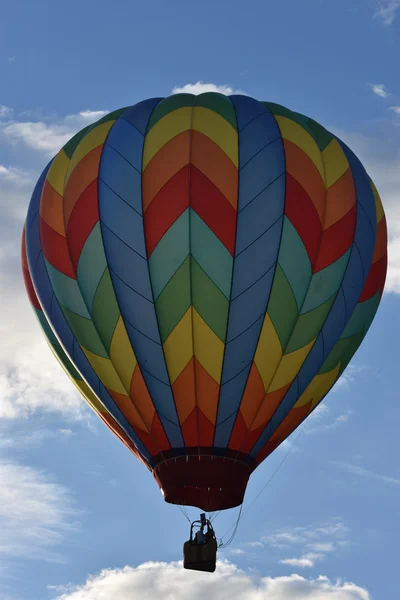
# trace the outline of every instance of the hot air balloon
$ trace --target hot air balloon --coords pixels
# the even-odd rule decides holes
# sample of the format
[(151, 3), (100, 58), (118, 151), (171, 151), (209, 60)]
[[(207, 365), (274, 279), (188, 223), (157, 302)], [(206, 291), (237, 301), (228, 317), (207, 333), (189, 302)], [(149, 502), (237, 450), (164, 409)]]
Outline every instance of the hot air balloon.
[(241, 505), (251, 472), (292, 433), (317, 406), (340, 377), (362, 341), (376, 313), (384, 287), (387, 264), (387, 237), (385, 216), (377, 190), (357, 157), (343, 142), (312, 119), (274, 103), (261, 102), (247, 96), (207, 93), (199, 95), (178, 94), (165, 98), (153, 98), (111, 113), (75, 135), (45, 168), (32, 194), (23, 239), (23, 269), (28, 293), (48, 341), (66, 372), (101, 419), (151, 471), (167, 502), (214, 511)]

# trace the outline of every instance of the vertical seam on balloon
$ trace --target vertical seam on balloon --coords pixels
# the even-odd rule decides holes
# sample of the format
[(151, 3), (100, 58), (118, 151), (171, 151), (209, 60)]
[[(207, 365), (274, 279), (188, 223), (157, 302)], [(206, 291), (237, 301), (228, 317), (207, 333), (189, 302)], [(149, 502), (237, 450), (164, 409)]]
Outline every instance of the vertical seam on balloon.
[[(268, 308), (278, 263), (279, 254), (283, 233), (283, 229), (286, 201), (286, 180), (287, 176), (286, 167), (286, 157), (282, 134), (275, 116), (269, 108), (264, 105), (266, 110), (271, 114), (274, 119), (280, 133), (280, 140), (281, 138), (283, 156), (285, 164), (285, 179), (284, 204), (282, 214), (280, 217), (282, 221), (281, 231), (277, 254), (274, 267), (274, 271), (271, 283), (268, 299), (267, 299), (263, 322), (261, 325), (257, 341), (255, 347), (249, 371), (243, 391), (242, 397), (236, 413), (236, 415), (229, 438), (227, 445), (227, 449), (231, 440), (243, 400), (243, 396), (249, 380), (252, 367), (262, 332), (265, 319), (268, 313)], [(248, 431), (239, 448), (236, 452), (235, 461), (238, 460), (241, 449), (248, 435)], [(257, 115), (257, 119), (262, 115)], [(243, 131), (244, 127), (240, 130)]]
[[(286, 343), (284, 348), (282, 348), (282, 355), (277, 366), (276, 367), (262, 401), (259, 405), (254, 417), (251, 422), (248, 432), (245, 437), (246, 440), (247, 437), (264, 403), (272, 382), (275, 376), (278, 371), (283, 359), (285, 355), (285, 350), (288, 346), (293, 334), (295, 328), (298, 322), (301, 315), (301, 309), (304, 304), (306, 298), (312, 281), (313, 279), (314, 273), (311, 273), (309, 281), (306, 292), (305, 292), (302, 304), (298, 311), (298, 316), (294, 324), (290, 335)], [(324, 222), (325, 224), (327, 201), (326, 203), (327, 195), (327, 190), (325, 186), (325, 197), (324, 212), (323, 221), (321, 224), (321, 233), (318, 248), (318, 250), (316, 254), (317, 258), (321, 249), (324, 229), (323, 228)], [(281, 400), (278, 406), (275, 410), (259, 437), (263, 434), (264, 431), (268, 426), (276, 412), (286, 396), (287, 391), (284, 396)], [(324, 183), (326, 187), (326, 172), (324, 160), (322, 156), (322, 152), (320, 152), (324, 169)], [(286, 215), (286, 204), (287, 186), (285, 192), (285, 208), (283, 222)], [(279, 260), (280, 246), (276, 264), (279, 264)], [(318, 336), (317, 336), (312, 347), (310, 349), (309, 354), (314, 346)], [(282, 227), (281, 239), (280, 244), (282, 243), (283, 229), (283, 225)], [(268, 315), (269, 303), (268, 302), (266, 313)], [(285, 181), (287, 182), (287, 168)], [(314, 135), (310, 137), (315, 141)], [(293, 294), (292, 288), (289, 282), (288, 282), (291, 289)], [(253, 446), (254, 447), (257, 442), (258, 438), (257, 439)], [(283, 272), (287, 281), (288, 281), (285, 273)], [(294, 380), (288, 383), (292, 384)], [(284, 138), (282, 136), (282, 144)], [(242, 447), (245, 440), (243, 440)], [(338, 292), (337, 292), (335, 296), (336, 297)], [(279, 123), (277, 122), (279, 128)], [(327, 316), (328, 318), (329, 312)], [(304, 360), (302, 364), (304, 364)], [(272, 292), (272, 286), (271, 289)]]
[[(272, 420), (274, 416), (289, 392), (294, 382), (298, 382), (298, 375), (319, 337), (320, 335), (324, 350), (325, 346), (324, 343), (323, 329), (326, 322), (329, 317), (339, 295), (340, 291), (342, 291), (343, 281), (346, 275), (351, 255), (354, 250), (355, 243), (354, 239), (357, 223), (358, 209), (357, 211), (356, 218), (354, 223), (353, 236), (353, 240), (350, 249), (349, 256), (346, 267), (344, 271), (341, 283), (338, 290), (335, 295), (335, 298), (329, 311), (326, 316), (319, 333), (316, 338), (306, 358), (303, 362), (289, 388), (280, 402), (273, 414), (255, 442), (250, 452), (251, 454), (252, 451)], [(350, 172), (352, 176), (354, 193), (356, 198), (356, 208), (358, 203), (357, 200), (356, 188), (352, 170), (349, 162), (348, 161)], [(270, 437), (285, 420), (292, 409), (294, 404), (289, 411), (271, 434)], [(321, 247), (323, 234), (321, 237), (316, 260), (318, 259)], [(326, 181), (326, 173), (325, 162), (322, 151), (321, 153), (324, 168), (325, 178)], [(327, 202), (325, 202), (324, 213), (324, 222), (325, 222), (327, 210)], [(259, 451), (260, 453), (268, 442), (268, 441), (268, 439)], [(313, 139), (315, 140), (314, 135), (312, 135)], [(327, 196), (327, 190), (326, 188), (326, 198)], [(303, 419), (299, 424), (305, 420)], [(299, 427), (297, 426), (293, 431)], [(343, 149), (341, 149), (343, 153), (344, 154)], [(313, 377), (310, 382), (313, 380)]]
[[(177, 425), (168, 419), (173, 425), (179, 428), (183, 444), (184, 442), (179, 417), (171, 383), (170, 376), (166, 360), (163, 344), (161, 342), (161, 350), (163, 355), (166, 372), (168, 377), (169, 385), (174, 406), (178, 425)], [(160, 341), (162, 340), (157, 310), (156, 309), (153, 285), (150, 270), (148, 253), (146, 247), (147, 268), (149, 279), (152, 296), (152, 300)], [(143, 138), (142, 163), (141, 166), (142, 178), (143, 176), (143, 167), (144, 149), (146, 138), (148, 131), (148, 125), (155, 107), (150, 115), (146, 125), (146, 129)], [(141, 186), (143, 221), (144, 238), (146, 242), (146, 230), (144, 221), (143, 200), (143, 187)], [(156, 408), (156, 413), (163, 428), (166, 436), (170, 444), (170, 449), (174, 451), (173, 447), (164, 428), (163, 424)], [(161, 454), (162, 458), (164, 458), (161, 452)]]
[[(236, 257), (237, 234), (238, 230), (239, 202), (240, 178), (240, 146), (239, 139), (238, 122), (236, 108), (230, 97), (227, 97), (233, 108), (235, 114), (237, 135), (238, 166), (237, 167), (238, 176), (237, 181), (237, 196), (236, 221), (234, 247), (231, 276), (228, 311), (226, 325), (226, 329), (223, 358), (221, 372), (221, 379), (219, 384), (218, 397), (217, 403), (212, 447), (215, 448), (215, 440), (217, 431), (218, 415), (220, 404), (222, 385), (222, 378), (224, 371), (227, 346), (227, 336), (230, 320), (232, 295), (234, 276)], [(228, 447), (228, 443), (225, 448), (225, 454)]]
[(188, 189), (188, 204), (189, 218), (188, 227), (189, 249), (189, 274), (190, 296), (191, 326), (192, 343), (193, 365), (193, 383), (194, 387), (195, 413), (197, 440), (197, 444), (198, 456), (200, 456), (200, 430), (198, 408), (197, 387), (196, 366), (195, 347), (194, 324), (193, 284), (192, 269), (191, 236), (192, 228), (191, 188), (191, 179), (192, 165), (191, 165), (193, 145), (193, 127), (194, 113), (196, 101), (196, 96), (193, 94), (189, 131), (189, 154)]
[[(116, 303), (119, 310), (120, 316), (133, 352), (134, 352), (133, 345), (126, 330), (125, 323), (114, 286), (113, 280), (110, 275), (110, 279), (114, 294)], [(100, 206), (98, 206), (99, 218), (101, 234), (103, 243), (103, 247), (108, 267), (107, 252), (103, 237), (103, 233), (102, 229), (103, 225), (100, 212)], [(126, 390), (127, 394), (138, 413), (144, 424), (146, 424), (139, 408), (138, 408), (131, 395), (130, 390)], [(159, 454), (163, 455), (158, 442), (151, 432), (151, 423), (148, 429), (148, 434), (159, 451)], [(158, 417), (158, 413), (150, 394), (145, 379), (141, 375), (154, 408), (154, 412)], [(101, 154), (99, 165), (99, 169), (98, 173), (100, 174), (102, 159), (103, 161), (103, 153)], [(113, 128), (111, 127), (103, 144), (105, 144)], [(142, 370), (137, 360), (136, 353), (135, 356), (137, 363), (136, 369), (138, 366), (142, 375), (142, 371)], [(114, 364), (111, 358), (111, 351), (110, 353), (110, 360), (114, 367), (118, 376), (119, 376), (118, 372), (115, 368)], [(145, 136), (142, 135), (143, 139), (142, 150), (142, 156), (143, 158), (144, 140)], [(168, 440), (168, 437), (165, 431), (162, 422), (161, 425)], [(151, 452), (147, 448), (145, 443), (142, 442), (148, 451), (151, 456)], [(120, 380), (124, 388), (127, 389), (121, 380)], [(114, 331), (118, 324), (118, 318)], [(123, 113), (119, 118), (123, 118)], [(134, 373), (135, 369), (132, 373), (132, 378)], [(98, 202), (99, 204), (99, 197)]]

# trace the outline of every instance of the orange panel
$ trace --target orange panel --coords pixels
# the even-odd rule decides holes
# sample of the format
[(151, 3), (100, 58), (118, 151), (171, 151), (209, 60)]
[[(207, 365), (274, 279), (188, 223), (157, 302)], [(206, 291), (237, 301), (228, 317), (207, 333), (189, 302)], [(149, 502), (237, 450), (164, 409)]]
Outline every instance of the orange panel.
[(288, 173), (297, 180), (297, 181), (309, 195), (317, 211), (321, 224), (323, 223), (325, 211), (326, 193), (325, 184), (318, 170), (308, 155), (304, 152), (295, 144), (285, 139), (284, 144), (286, 163), (286, 169)]
[(256, 416), (254, 421), (251, 426), (251, 429), (255, 429), (261, 427), (265, 427), (269, 421), (272, 417), (286, 393), (290, 387), (292, 382), (290, 382), (285, 386), (272, 392), (266, 394), (264, 400), (258, 413)]
[(155, 408), (142, 375), (139, 365), (136, 365), (131, 382), (130, 391), (130, 395), (133, 403), (136, 407), (148, 429), (150, 429), (154, 416)]
[(169, 449), (170, 445), (159, 417), (157, 413), (154, 414), (153, 423), (151, 429), (151, 434), (156, 441), (160, 451), (164, 451)]
[(142, 180), (143, 212), (145, 212), (152, 201), (164, 185), (179, 171), (189, 163), (190, 155), (190, 131), (185, 131), (175, 137), (162, 147), (147, 165), (143, 173)]
[(215, 426), (219, 394), (219, 386), (215, 381), (205, 370), (198, 361), (194, 359), (195, 368), (196, 396), (197, 404), (200, 409), (213, 425)]
[(193, 410), (196, 404), (195, 393), (195, 382), (194, 359), (192, 358), (181, 373), (172, 386), (173, 393), (180, 423), (183, 424)]
[(240, 407), (241, 412), (248, 429), (250, 427), (263, 400), (265, 395), (264, 385), (255, 363), (253, 362), (247, 383), (245, 388)]
[(63, 206), (63, 198), (57, 193), (46, 179), (44, 183), (40, 203), (40, 214), (42, 218), (51, 228), (64, 237), (66, 236), (64, 221)]
[(103, 146), (98, 146), (87, 154), (76, 166), (68, 180), (64, 193), (64, 201), (63, 206), (64, 212), (65, 226), (67, 227), (69, 218), (76, 203), (87, 187), (97, 178)]
[(356, 205), (356, 196), (353, 178), (350, 168), (348, 169), (339, 180), (337, 180), (327, 191), (326, 204), (326, 213), (323, 225), (325, 230), (327, 229), (340, 220)]
[(238, 171), (236, 167), (219, 146), (206, 136), (196, 131), (192, 131), (191, 163), (199, 169), (220, 191), (227, 199), (235, 210), (237, 210), (238, 198)]
[(375, 248), (372, 263), (374, 263), (378, 261), (384, 256), (387, 251), (387, 229), (386, 220), (382, 219), (377, 226), (376, 235)]
[(132, 428), (137, 432), (140, 430), (149, 432), (150, 428), (146, 426), (129, 396), (122, 394), (106, 388), (108, 392)]
[(259, 464), (263, 460), (285, 440), (300, 423), (304, 420), (311, 410), (312, 400), (308, 404), (302, 407), (293, 408), (289, 413), (264, 447), (257, 455), (256, 459)]

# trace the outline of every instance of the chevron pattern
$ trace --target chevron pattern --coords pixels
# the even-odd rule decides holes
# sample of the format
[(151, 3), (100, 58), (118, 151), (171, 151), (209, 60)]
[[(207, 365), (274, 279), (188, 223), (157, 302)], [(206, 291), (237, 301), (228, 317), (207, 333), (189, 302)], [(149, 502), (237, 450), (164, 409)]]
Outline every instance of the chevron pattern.
[(255, 468), (310, 414), (342, 374), (363, 339), (375, 315), (384, 287), (387, 264), (387, 238), (385, 217), (379, 195), (358, 159), (344, 143), (311, 119), (278, 105), (238, 95), (228, 97), (208, 92), (199, 96), (179, 94), (163, 99), (151, 99), (110, 114), (75, 136), (56, 156), (40, 178), (32, 197), (23, 238), (23, 270), (28, 294), (49, 343), (60, 363), (91, 406), (115, 433), (151, 469), (171, 456), (212, 455), (238, 459)]

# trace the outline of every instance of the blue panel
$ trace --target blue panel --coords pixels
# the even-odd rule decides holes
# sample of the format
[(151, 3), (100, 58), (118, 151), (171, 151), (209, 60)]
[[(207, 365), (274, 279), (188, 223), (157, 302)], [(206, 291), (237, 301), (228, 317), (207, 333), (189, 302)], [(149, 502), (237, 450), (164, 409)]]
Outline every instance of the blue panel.
[(342, 288), (346, 304), (346, 313), (347, 321), (350, 319), (351, 315), (355, 308), (361, 295), (365, 280), (363, 273), (363, 269), (359, 251), (354, 244), (353, 247), (346, 273), (342, 284)]
[(231, 297), (234, 298), (245, 291), (266, 273), (276, 261), (278, 254), (281, 237), (282, 225), (282, 219), (279, 219), (271, 228), (260, 237), (243, 252), (235, 258), (234, 266), (232, 290)]
[(119, 118), (112, 127), (106, 139), (106, 146), (109, 146), (115, 150), (138, 171), (141, 171), (142, 165), (142, 152), (144, 136), (130, 123), (122, 118)]
[(325, 354), (324, 337), (319, 335), (304, 363), (297, 377), (298, 381), (298, 396), (300, 397), (316, 374), (318, 373), (325, 359), (326, 353)]
[(375, 246), (376, 228), (374, 230), (364, 210), (357, 202), (357, 220), (354, 241), (359, 251), (361, 260), (363, 265), (364, 278), (366, 279), (370, 270), (373, 255)]
[(131, 248), (144, 258), (147, 258), (144, 237), (144, 232), (143, 217), (116, 194), (106, 185), (101, 181), (99, 181), (98, 191), (100, 220), (117, 236)]
[[(226, 448), (227, 444), (226, 440), (230, 441), (229, 440), (232, 431), (235, 423), (236, 415), (232, 415), (229, 419), (217, 426), (215, 433), (214, 447)], [(215, 451), (212, 453), (217, 454)]]
[(231, 301), (229, 309), (229, 321), (226, 341), (229, 342), (240, 334), (253, 324), (258, 317), (264, 316), (266, 311), (275, 270), (275, 262), (266, 274), (253, 285), (244, 292)]
[(33, 220), (36, 216), (39, 210), (40, 202), (41, 195), (43, 186), (49, 169), (53, 161), (53, 158), (47, 165), (41, 174), (34, 188), (29, 205), (28, 210), (26, 221), (26, 226), (27, 232), (30, 228)]
[(347, 312), (345, 299), (342, 286), (338, 293), (334, 303), (327, 317), (322, 330), (323, 332), (324, 352), (323, 361), (327, 357), (341, 336), (349, 316)]
[(239, 132), (254, 119), (260, 115), (271, 112), (260, 102), (247, 96), (241, 95), (233, 95), (228, 97), (235, 108), (238, 127)]
[(130, 324), (144, 335), (148, 337), (156, 343), (159, 343), (159, 332), (156, 315), (154, 308), (154, 304), (150, 301), (137, 293), (128, 286), (111, 271), (111, 277), (118, 304), (122, 315)]
[(51, 313), (52, 304), (54, 293), (47, 271), (43, 254), (41, 253), (36, 263), (36, 267), (35, 271), (31, 272), (31, 277), (34, 282), (36, 291), (42, 307), (46, 315)]
[(285, 163), (283, 145), (282, 139), (280, 139), (271, 143), (252, 158), (243, 168), (239, 173), (239, 195), (238, 210), (242, 209), (265, 189), (270, 184), (285, 172)]
[(141, 177), (140, 172), (133, 167), (119, 154), (109, 146), (105, 145), (102, 153), (99, 171), (99, 180), (104, 182), (109, 187), (126, 202), (140, 214), (142, 214)]
[(236, 242), (235, 253), (239, 254), (268, 229), (281, 217), (284, 211), (286, 182), (285, 174), (283, 174), (263, 191), (261, 194), (238, 213)]
[[(58, 337), (61, 341), (62, 345), (66, 352), (70, 357), (73, 356), (75, 339), (73, 334), (66, 320), (59, 304), (54, 294), (53, 295), (50, 312), (48, 313), (50, 317), (49, 321), (56, 332)], [(79, 369), (79, 365), (75, 365)]]
[(180, 448), (184, 447), (184, 441), (182, 435), (181, 430), (179, 425), (175, 425), (162, 415), (159, 413), (159, 417), (169, 441), (172, 449), (176, 448)]
[(280, 130), (276, 121), (272, 113), (266, 110), (266, 112), (254, 119), (240, 132), (239, 139), (239, 152), (241, 168), (254, 156), (270, 143), (281, 138)]
[(102, 231), (104, 247), (108, 264), (110, 271), (114, 273), (130, 287), (145, 297), (149, 300), (153, 299), (148, 269), (147, 260), (132, 250), (117, 237), (102, 223)]
[(223, 384), (234, 377), (252, 362), (264, 318), (264, 313), (255, 323), (239, 336), (232, 341), (226, 344), (223, 369), (221, 383)]
[(169, 386), (169, 378), (165, 363), (162, 346), (144, 335), (139, 331), (126, 319), (124, 319), (125, 326), (140, 367), (142, 370), (144, 369), (157, 379)]
[(121, 115), (120, 119), (126, 120), (139, 130), (138, 131), (144, 135), (147, 129), (148, 121), (154, 109), (157, 105), (164, 98), (152, 98), (140, 102), (129, 108)]
[[(252, 362), (236, 376), (221, 386), (220, 395), (219, 407), (217, 421), (217, 426), (220, 424), (233, 414), (236, 415), (240, 405), (242, 397), (248, 378)], [(218, 443), (217, 445), (222, 445)]]
[[(141, 369), (143, 377), (146, 383), (148, 390), (158, 414), (168, 420), (175, 428), (180, 426), (175, 407), (175, 405), (171, 387), (165, 384), (153, 376), (147, 371), (146, 367)], [(177, 445), (184, 446), (182, 438)]]

